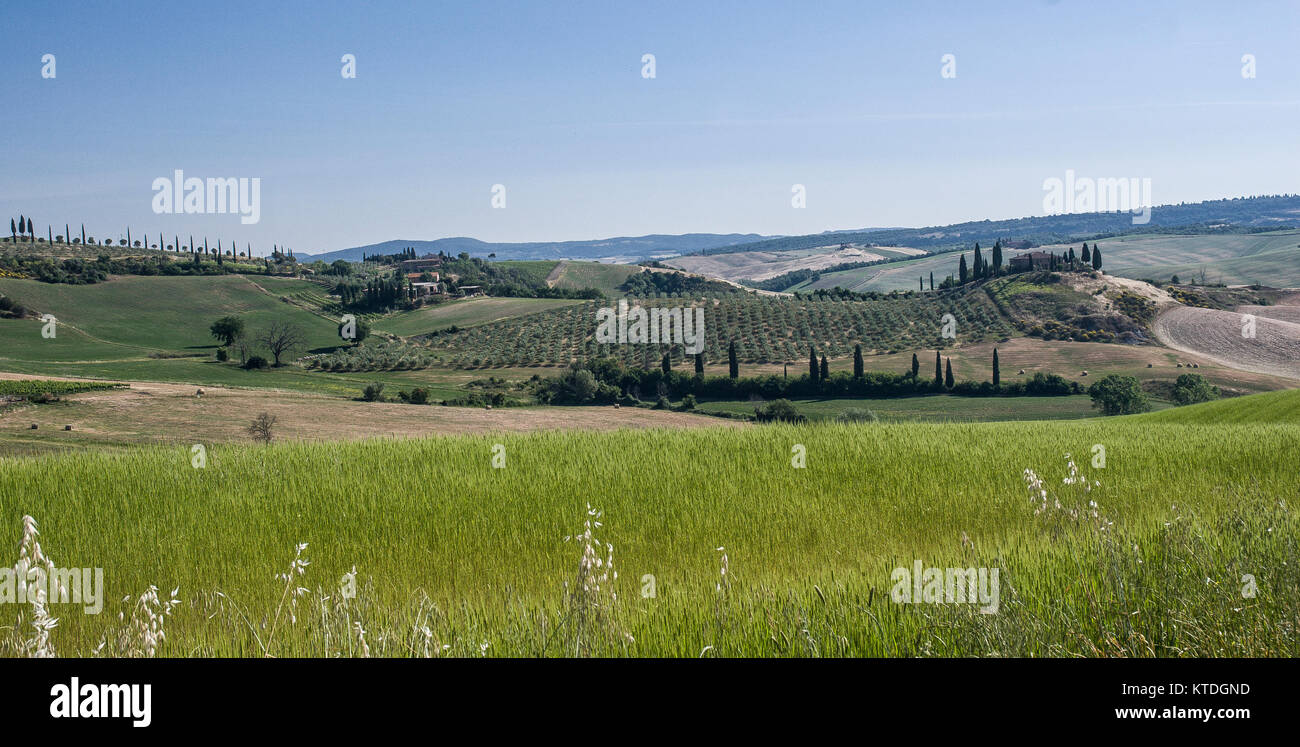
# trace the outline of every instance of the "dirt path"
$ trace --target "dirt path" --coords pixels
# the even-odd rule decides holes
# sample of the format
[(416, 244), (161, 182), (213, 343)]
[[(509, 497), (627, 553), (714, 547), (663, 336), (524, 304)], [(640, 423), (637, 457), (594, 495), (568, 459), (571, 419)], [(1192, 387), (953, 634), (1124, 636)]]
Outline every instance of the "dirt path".
[(563, 273), (568, 264), (568, 260), (560, 260), (550, 272), (546, 278), (545, 281), (548, 287), (554, 287)]

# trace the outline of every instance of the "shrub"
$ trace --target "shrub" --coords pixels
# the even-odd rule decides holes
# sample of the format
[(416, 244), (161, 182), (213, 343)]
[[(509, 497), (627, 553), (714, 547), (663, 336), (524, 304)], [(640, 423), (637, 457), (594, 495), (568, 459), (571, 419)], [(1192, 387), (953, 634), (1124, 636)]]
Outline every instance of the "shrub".
[(225, 362), (229, 359), (229, 355), (226, 348), (222, 347), (216, 351), (216, 359), (221, 362)]
[(244, 364), (243, 368), (250, 370), (259, 370), (269, 368), (269, 363), (264, 357), (255, 355), (249, 357)]
[(848, 408), (837, 415), (836, 420), (843, 423), (853, 423), (878, 422), (878, 417), (870, 410), (859, 408)]
[(384, 387), (383, 382), (374, 382), (367, 385), (363, 390), (363, 400), (369, 402), (382, 401), (382, 394)]
[(761, 422), (801, 423), (806, 421), (806, 417), (799, 413), (790, 401), (785, 399), (778, 399), (755, 409), (755, 417)]

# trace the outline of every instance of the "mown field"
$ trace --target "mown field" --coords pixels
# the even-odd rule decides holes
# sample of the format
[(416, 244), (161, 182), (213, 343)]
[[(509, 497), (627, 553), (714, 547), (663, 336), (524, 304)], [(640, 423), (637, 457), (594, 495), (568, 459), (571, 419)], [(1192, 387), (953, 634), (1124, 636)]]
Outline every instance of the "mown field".
[(478, 297), (449, 302), (406, 312), (401, 312), (374, 321), (373, 325), (377, 330), (405, 337), (424, 334), (452, 327), (468, 327), (577, 304), (582, 301), (565, 299), (501, 298)]
[[(1293, 424), (1163, 424), (1157, 416), (1055, 423), (823, 425), (610, 433), (572, 432), (342, 443), (212, 447), (201, 469), (184, 448), (144, 448), (125, 453), (0, 460), (0, 525), (16, 546), (24, 513), (37, 518), (43, 550), (60, 567), (104, 567), (107, 605), (100, 616), (61, 604), (50, 640), (60, 656), (89, 655), (107, 637), (106, 652), (132, 649), (118, 616), (122, 598), (157, 584), (163, 596), (180, 587), (159, 656), (562, 656), (566, 655), (777, 656), (1300, 656), (1296, 625), (1300, 617), (1300, 526), (1294, 512), (1300, 492), (1288, 454), (1300, 449), (1300, 426)], [(891, 599), (891, 573), (920, 561), (927, 567), (999, 568), (998, 613), (982, 614), (969, 604), (898, 604)], [(16, 606), (1, 606), (0, 653), (13, 656), (32, 631)], [(1062, 484), (1069, 452), (1096, 487)], [(1027, 467), (1044, 477), (1045, 505), (1025, 485)], [(310, 565), (282, 580), (300, 542)], [(340, 594), (340, 580), (356, 565), (357, 595)], [(1105, 447), (1105, 468), (1089, 465), (1095, 444)], [(595, 535), (584, 567), (584, 521)], [(807, 467), (791, 466), (800, 445)]]
[(553, 273), (549, 283), (554, 287), (576, 290), (591, 288), (597, 288), (610, 297), (618, 297), (624, 294), (620, 288), (630, 275), (640, 272), (640, 267), (629, 265), (574, 261), (565, 261), (560, 263)]

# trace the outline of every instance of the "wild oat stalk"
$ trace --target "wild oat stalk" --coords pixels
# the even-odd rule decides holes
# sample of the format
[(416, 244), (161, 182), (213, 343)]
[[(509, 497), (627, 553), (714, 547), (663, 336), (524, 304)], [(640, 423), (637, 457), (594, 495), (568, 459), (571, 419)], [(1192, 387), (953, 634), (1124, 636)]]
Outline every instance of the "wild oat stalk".
[[(618, 629), (613, 617), (618, 598), (613, 585), (619, 575), (614, 566), (614, 548), (612, 543), (600, 541), (593, 532), (602, 527), (602, 512), (587, 505), (587, 515), (582, 533), (576, 536), (565, 536), (564, 541), (575, 540), (583, 545), (576, 576), (572, 584), (566, 582), (566, 605), (570, 627), (573, 632), (573, 656), (589, 653), (594, 634), (601, 633), (632, 643), (633, 639), (631, 635)], [(601, 558), (602, 548), (605, 552)]]
[[(113, 657), (150, 658), (155, 656), (158, 646), (166, 639), (165, 622), (180, 601), (177, 597), (180, 588), (173, 589), (168, 599), (160, 599), (157, 586), (150, 585), (131, 608), (131, 619), (126, 621), (125, 612), (120, 612), (117, 619), (124, 624), (117, 634), (115, 641), (117, 647), (110, 652)], [(106, 637), (93, 652), (98, 655), (102, 653), (109, 641)], [(123, 603), (129, 603), (131, 599), (129, 595), (123, 598)]]
[[(66, 592), (60, 585), (53, 561), (45, 555), (37, 539), (39, 533), (36, 522), (29, 514), (22, 517), (23, 525), (23, 536), (19, 550), (19, 559), (14, 569), (16, 582), (19, 593), (27, 595), (31, 602), (33, 635), (21, 644), (20, 648), (28, 656), (34, 658), (52, 658), (56, 656), (49, 634), (57, 625), (58, 620), (48, 615), (46, 589), (51, 584), (55, 599), (61, 598)], [(29, 591), (29, 581), (36, 581), (33, 589)]]
[(271, 629), (264, 647), (264, 652), (269, 653), (286, 601), (289, 605), (288, 614), (291, 626), (296, 624), (297, 604), (299, 599), (309, 593), (309, 589), (294, 586), (294, 582), (297, 576), (302, 576), (310, 562), (301, 556), (308, 546), (307, 542), (296, 545), (295, 555), (288, 569), (284, 572), (276, 575), (276, 578), (284, 581), (285, 585), (280, 601), (276, 609)]

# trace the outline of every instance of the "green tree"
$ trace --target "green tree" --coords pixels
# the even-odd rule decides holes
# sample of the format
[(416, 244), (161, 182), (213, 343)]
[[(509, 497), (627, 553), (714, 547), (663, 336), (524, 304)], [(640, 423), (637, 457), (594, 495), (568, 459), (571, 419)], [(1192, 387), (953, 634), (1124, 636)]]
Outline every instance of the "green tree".
[(951, 389), (955, 384), (951, 366), (951, 359), (949, 358), (946, 362), (945, 382), (944, 380), (945, 388)]
[(993, 352), (992, 377), (992, 382), (995, 387), (1000, 386), (1000, 377), (999, 358), (997, 349), (995, 348)]
[(1094, 243), (1092, 250), (1092, 259), (1091, 261), (1093, 269), (1099, 271), (1102, 269), (1102, 256), (1098, 245)]
[(224, 345), (229, 347), (243, 332), (245, 327), (242, 319), (232, 315), (228, 315), (219, 319), (210, 326), (210, 334)]
[(1194, 404), (1218, 399), (1220, 395), (1219, 389), (1211, 384), (1201, 374), (1182, 374), (1177, 378), (1173, 392), (1174, 401), (1181, 405)]
[(817, 383), (819, 379), (819, 367), (817, 357), (814, 349), (810, 347), (809, 366), (809, 370), (810, 382)]
[(964, 284), (968, 282), (968, 269), (964, 254), (962, 254), (960, 258), (959, 267), (959, 277), (960, 283)]
[(826, 381), (829, 377), (828, 358), (823, 354), (821, 358), (819, 377), (819, 381)]
[(1088, 390), (1094, 406), (1102, 410), (1105, 415), (1118, 415), (1144, 412), (1150, 409), (1150, 405), (1137, 378), (1130, 376), (1123, 376), (1111, 374), (1091, 385)]
[(854, 351), (854, 364), (853, 372), (854, 378), (863, 378), (864, 374), (864, 361), (863, 359), (861, 345), (857, 344)]
[(704, 361), (702, 353), (698, 353), (694, 355), (694, 369), (696, 376), (703, 376), (704, 370)]
[(942, 385), (943, 381), (943, 372), (940, 352), (936, 351), (934, 384), (937, 386)]
[(993, 275), (1000, 274), (1003, 262), (1002, 249), (1000, 242), (1000, 240), (996, 240), (992, 250), (992, 263)]
[(739, 367), (735, 340), (731, 340), (728, 350), (729, 377), (736, 380), (739, 376)]
[(1080, 259), (1083, 263), (1087, 264), (1091, 262), (1091, 258), (1088, 246), (1084, 241), (1081, 251)]
[(916, 353), (913, 353), (912, 358), (911, 371), (911, 375), (913, 379), (917, 378), (919, 374), (919, 360)]
[(661, 362), (661, 369), (664, 374), (670, 374), (672, 369), (671, 355), (670, 353), (665, 353)]

